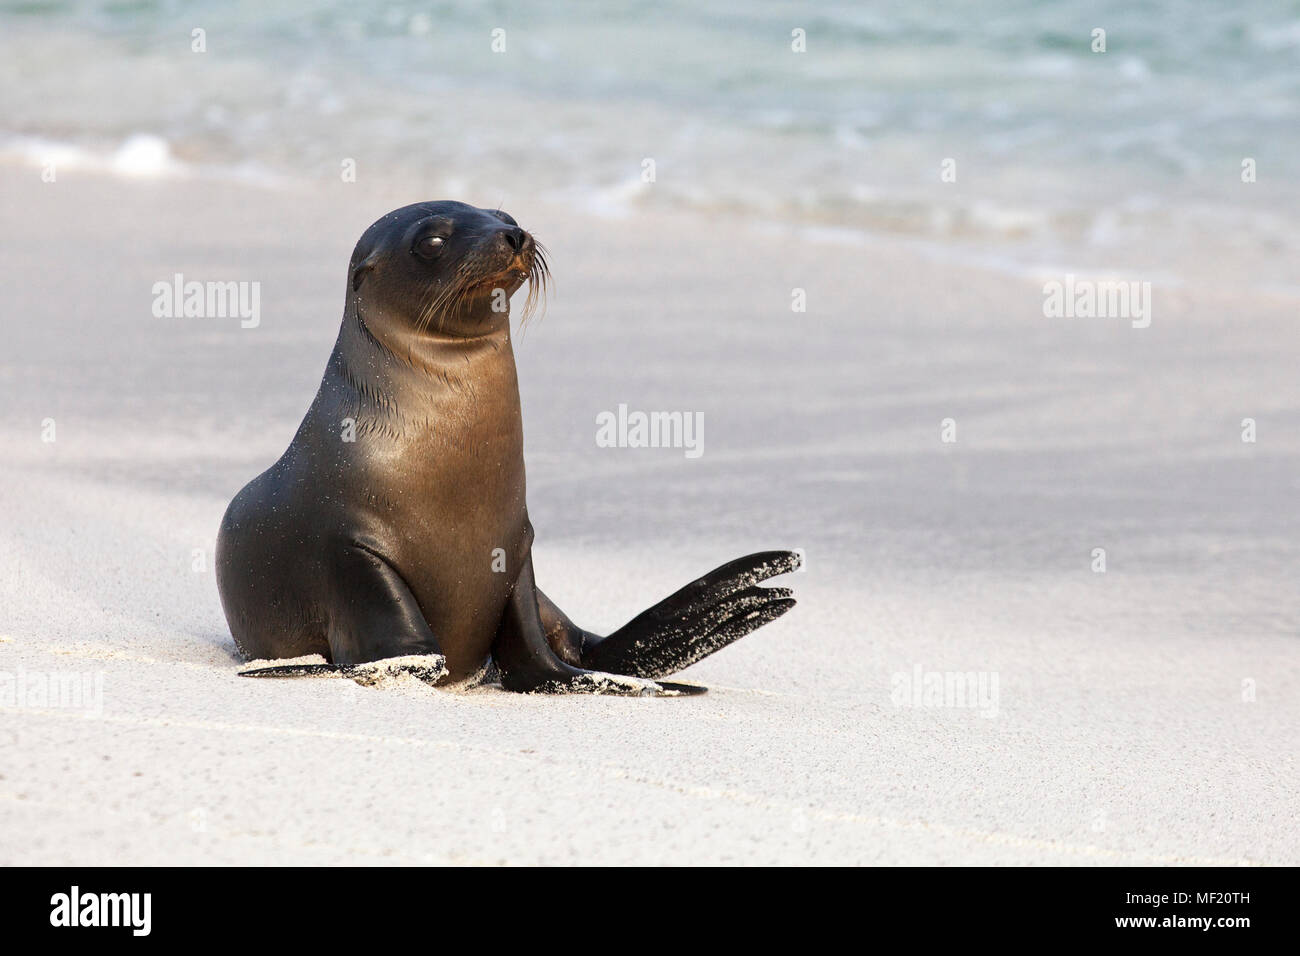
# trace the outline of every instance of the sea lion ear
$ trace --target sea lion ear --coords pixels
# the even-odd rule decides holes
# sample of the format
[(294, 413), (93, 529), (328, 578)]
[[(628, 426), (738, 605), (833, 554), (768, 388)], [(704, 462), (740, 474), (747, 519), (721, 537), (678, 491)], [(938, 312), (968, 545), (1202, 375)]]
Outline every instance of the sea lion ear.
[(366, 274), (376, 265), (379, 259), (379, 253), (373, 252), (353, 268), (351, 284), (354, 292), (358, 291)]

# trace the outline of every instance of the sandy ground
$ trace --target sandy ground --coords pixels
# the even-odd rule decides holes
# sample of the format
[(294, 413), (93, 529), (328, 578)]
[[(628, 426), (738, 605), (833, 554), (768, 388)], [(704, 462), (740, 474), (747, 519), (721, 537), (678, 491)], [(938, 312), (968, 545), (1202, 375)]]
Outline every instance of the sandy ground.
[[(1300, 706), (1297, 474), (1300, 348), (1294, 299), (1237, 285), (1155, 280), (1153, 324), (1043, 318), (1041, 280), (971, 268), (899, 241), (856, 244), (727, 221), (583, 218), (553, 206), (506, 203), (550, 248), (559, 287), (546, 317), (518, 338), (538, 581), (582, 625), (607, 630), (711, 566), (747, 551), (784, 546), (806, 550), (795, 612), (684, 673), (713, 690), (695, 699), (553, 698), (407, 687), (371, 691), (342, 680), (241, 680), (210, 567), (216, 527), (229, 497), (282, 452), (310, 401), (338, 326), (350, 246), (373, 218), (422, 194), (383, 195), (354, 184), (275, 191), (227, 183), (113, 181), (69, 173), (46, 185), (32, 168), (3, 169), (3, 352), (0, 356), (0, 672), (102, 674), (102, 714), (36, 703), (0, 707), (0, 863), (936, 863), (983, 864), (1300, 863), (1295, 747)], [(261, 282), (261, 326), (245, 331), (232, 319), (154, 319), (151, 285), (174, 275)], [(623, 402), (634, 409), (704, 411), (705, 453), (596, 448), (594, 416)], [(997, 708), (897, 706), (890, 692), (916, 670), (997, 675)], [(807, 313), (791, 313), (792, 288), (807, 289)], [(1257, 419), (1258, 442), (1240, 441), (1244, 417)], [(940, 442), (942, 419), (956, 420), (957, 442)], [(1107, 572), (1093, 572), (1093, 548), (1106, 548)]]

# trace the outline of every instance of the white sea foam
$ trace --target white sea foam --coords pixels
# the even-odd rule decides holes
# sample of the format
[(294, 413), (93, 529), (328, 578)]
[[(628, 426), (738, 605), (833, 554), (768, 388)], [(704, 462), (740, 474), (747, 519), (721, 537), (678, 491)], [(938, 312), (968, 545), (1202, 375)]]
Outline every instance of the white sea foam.
[(116, 145), (94, 147), (37, 136), (12, 136), (0, 139), (0, 159), (54, 170), (56, 177), (59, 170), (78, 170), (140, 178), (184, 177), (189, 170), (173, 158), (167, 141), (153, 134), (131, 134)]

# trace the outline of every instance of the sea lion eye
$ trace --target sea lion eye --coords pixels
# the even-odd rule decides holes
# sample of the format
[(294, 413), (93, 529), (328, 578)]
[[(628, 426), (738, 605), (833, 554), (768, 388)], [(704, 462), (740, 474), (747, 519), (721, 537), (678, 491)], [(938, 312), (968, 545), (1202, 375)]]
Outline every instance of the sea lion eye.
[(413, 251), (418, 255), (426, 259), (431, 259), (437, 256), (442, 250), (445, 244), (445, 240), (439, 236), (426, 236), (418, 241)]

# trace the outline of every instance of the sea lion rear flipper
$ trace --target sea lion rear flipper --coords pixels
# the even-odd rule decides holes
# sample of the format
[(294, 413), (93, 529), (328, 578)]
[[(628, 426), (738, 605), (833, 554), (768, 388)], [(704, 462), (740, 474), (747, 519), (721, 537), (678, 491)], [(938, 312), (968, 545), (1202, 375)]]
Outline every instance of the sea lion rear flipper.
[(500, 673), (502, 686), (508, 690), (529, 693), (580, 693), (625, 696), (683, 696), (705, 691), (690, 685), (664, 685), (633, 675), (621, 675), (576, 667), (562, 660), (550, 646), (540, 612), (530, 554), (525, 560), (511, 593), (492, 650), (492, 657)]
[(584, 667), (650, 679), (655, 679), (679, 671), (786, 613), (796, 603), (790, 588), (757, 587), (759, 582), (797, 569), (803, 561), (795, 552), (767, 551), (736, 559), (689, 584), (602, 640), (588, 634), (583, 641), (581, 662)]

